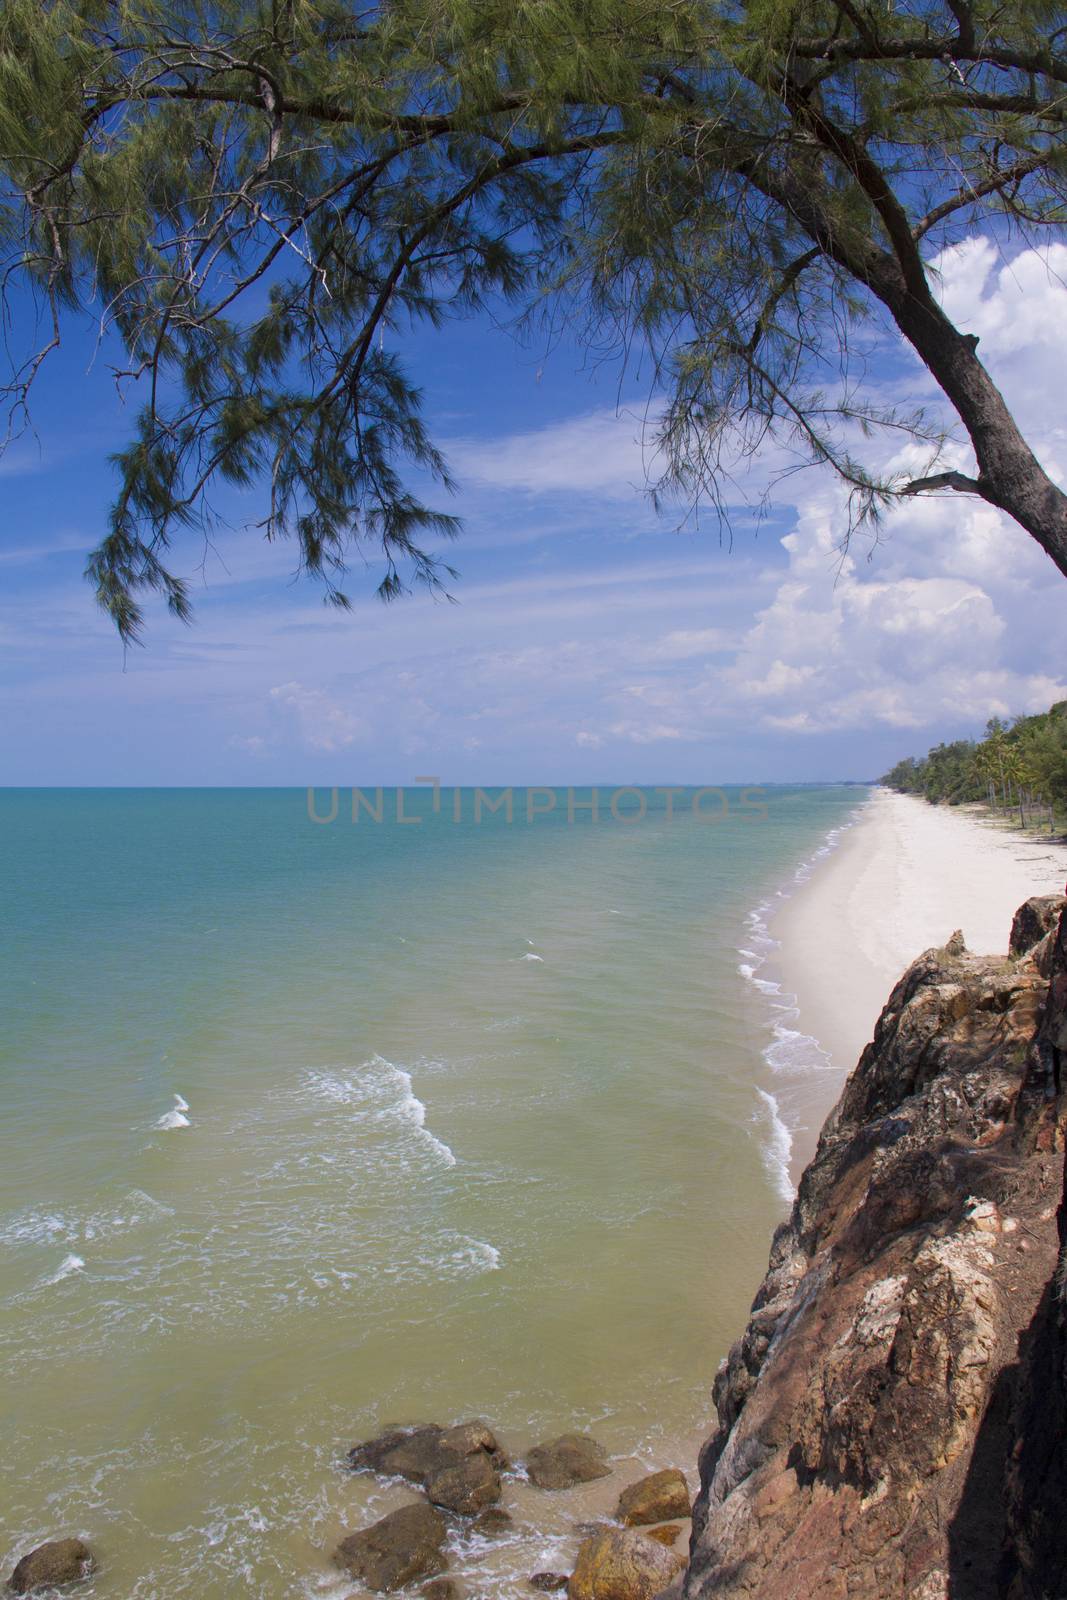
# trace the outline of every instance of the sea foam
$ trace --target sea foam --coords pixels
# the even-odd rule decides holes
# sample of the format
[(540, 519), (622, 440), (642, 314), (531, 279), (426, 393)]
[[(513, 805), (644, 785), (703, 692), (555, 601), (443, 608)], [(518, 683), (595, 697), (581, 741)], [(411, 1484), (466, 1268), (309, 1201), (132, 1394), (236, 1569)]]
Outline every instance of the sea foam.
[[(797, 996), (784, 992), (780, 983), (759, 974), (780, 943), (770, 934), (769, 921), (781, 903), (810, 878), (813, 869), (837, 848), (845, 832), (861, 817), (862, 805), (853, 812), (847, 821), (830, 829), (812, 855), (801, 862), (795, 870), (789, 888), (779, 889), (747, 913), (745, 942), (735, 948), (743, 959), (737, 966), (738, 974), (759, 993), (767, 1005), (770, 1039), (761, 1052), (772, 1074), (796, 1081), (832, 1067), (831, 1059), (817, 1039), (792, 1026), (801, 1016)], [(779, 1193), (790, 1202), (795, 1192), (788, 1171), (796, 1125), (791, 1127), (779, 1096), (757, 1086), (762, 1105), (753, 1118), (764, 1127), (764, 1161)]]
[(186, 1113), (189, 1109), (188, 1102), (179, 1094), (174, 1094), (174, 1107), (158, 1119), (155, 1126), (158, 1130), (172, 1130), (190, 1127), (190, 1120)]
[(85, 1263), (82, 1257), (71, 1252), (64, 1259), (55, 1273), (43, 1280), (42, 1287), (49, 1287), (57, 1284), (76, 1273), (84, 1271)]
[(396, 1105), (384, 1109), (378, 1113), (380, 1118), (396, 1118), (410, 1126), (433, 1153), (448, 1167), (456, 1166), (456, 1155), (447, 1144), (436, 1136), (425, 1126), (426, 1106), (413, 1092), (411, 1075), (404, 1070), (389, 1063), (384, 1063), (395, 1075), (401, 1093)]
[(20, 1212), (0, 1224), (0, 1246), (12, 1250), (20, 1248), (65, 1244), (78, 1245), (113, 1238), (151, 1219), (173, 1214), (172, 1209), (140, 1189), (133, 1189), (107, 1209), (85, 1214), (39, 1209)]
[(762, 1152), (765, 1165), (781, 1198), (791, 1205), (794, 1197), (794, 1190), (789, 1171), (793, 1142), (792, 1135), (782, 1116), (776, 1096), (757, 1086), (757, 1094), (762, 1102), (763, 1114), (761, 1119), (768, 1130), (764, 1139)]
[(451, 1254), (450, 1261), (459, 1274), (466, 1275), (499, 1270), (501, 1265), (501, 1255), (499, 1250), (488, 1242), (475, 1239), (467, 1239)]
[(456, 1164), (455, 1154), (447, 1144), (426, 1127), (426, 1106), (414, 1092), (412, 1076), (408, 1071), (376, 1053), (358, 1069), (314, 1071), (306, 1075), (305, 1084), (315, 1097), (351, 1108), (357, 1115), (370, 1117), (378, 1123), (395, 1124), (410, 1132), (420, 1145), (442, 1165), (453, 1168)]

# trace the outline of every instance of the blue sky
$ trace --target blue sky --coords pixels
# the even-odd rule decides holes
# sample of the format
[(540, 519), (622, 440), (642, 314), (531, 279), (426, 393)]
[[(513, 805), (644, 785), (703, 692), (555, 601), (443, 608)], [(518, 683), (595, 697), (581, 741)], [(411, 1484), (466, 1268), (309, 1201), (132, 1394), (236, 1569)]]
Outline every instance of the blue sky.
[[(452, 603), (418, 594), (385, 608), (373, 595), (381, 570), (353, 566), (350, 615), (326, 611), (312, 582), (294, 580), (292, 549), (266, 545), (251, 526), (263, 511), (259, 494), (229, 495), (212, 548), (193, 533), (178, 547), (173, 565), (193, 580), (197, 616), (189, 629), (151, 609), (145, 648), (124, 652), (81, 577), (86, 555), (101, 534), (113, 485), (105, 456), (126, 437), (125, 415), (88, 329), (45, 367), (33, 408), (36, 437), (23, 436), (0, 462), (0, 646), (4, 660), (0, 781), (11, 784), (271, 784), (408, 782), (431, 771), (448, 783), (722, 782), (867, 778), (935, 741), (978, 731), (988, 716), (1038, 710), (1067, 695), (1062, 579), (1031, 540), (991, 509), (956, 496), (910, 502), (887, 520), (877, 544), (861, 533), (844, 556), (845, 500), (831, 480), (809, 471), (782, 484), (767, 522), (740, 508), (727, 549), (712, 517), (683, 531), (651, 510), (643, 485), (655, 465), (642, 441), (646, 389), (609, 366), (590, 371), (575, 348), (525, 349), (484, 321), (417, 338), (410, 348), (432, 430), (461, 485), (453, 505), (466, 527), (450, 558), (460, 571)], [(1004, 258), (988, 240), (971, 239), (941, 262), (945, 301), (962, 326), (981, 335), (981, 350), (1049, 470), (1067, 482), (1061, 387), (1067, 364), (1067, 247)], [(755, 462), (743, 486), (755, 504), (772, 463)], [(917, 366), (903, 378), (910, 396), (932, 393)], [(884, 389), (902, 384), (899, 358), (881, 369)]]

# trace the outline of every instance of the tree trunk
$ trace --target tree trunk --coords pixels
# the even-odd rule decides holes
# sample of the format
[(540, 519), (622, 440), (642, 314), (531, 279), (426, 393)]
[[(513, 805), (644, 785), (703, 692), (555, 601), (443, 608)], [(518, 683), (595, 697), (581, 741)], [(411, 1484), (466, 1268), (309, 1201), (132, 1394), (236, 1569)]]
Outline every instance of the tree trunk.
[(973, 490), (988, 503), (1005, 511), (1035, 538), (1063, 574), (1067, 577), (1067, 495), (1050, 479), (1021, 434), (1003, 398), (976, 354), (977, 338), (960, 333), (931, 298), (925, 303), (906, 291), (885, 299), (899, 328), (926, 365), (958, 413), (972, 442), (979, 473)]
[[(843, 156), (876, 208), (891, 238), (892, 253), (873, 237), (839, 224), (831, 196), (813, 183), (811, 172), (775, 175), (760, 161), (748, 157), (736, 167), (739, 175), (781, 206), (798, 222), (815, 244), (882, 303), (957, 412), (971, 440), (978, 469), (978, 479), (959, 478), (952, 487), (965, 489), (1008, 513), (1043, 547), (1063, 575), (1067, 576), (1067, 497), (1048, 476), (1021, 434), (1001, 394), (976, 355), (977, 338), (958, 331), (931, 294), (919, 248), (895, 199), (887, 205), (888, 183), (864, 154), (849, 150)], [(822, 141), (837, 159), (842, 159), (841, 143), (829, 134)]]

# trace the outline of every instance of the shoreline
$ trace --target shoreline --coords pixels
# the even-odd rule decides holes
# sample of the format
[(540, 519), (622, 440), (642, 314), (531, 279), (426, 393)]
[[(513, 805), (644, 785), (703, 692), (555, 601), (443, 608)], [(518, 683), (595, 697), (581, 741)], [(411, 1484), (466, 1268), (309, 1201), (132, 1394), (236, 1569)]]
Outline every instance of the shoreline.
[[(791, 1138), (787, 1167), (793, 1184), (814, 1153), (819, 1131), (869, 1040), (886, 998), (908, 965), (926, 948), (943, 945), (958, 927), (975, 954), (1006, 954), (1013, 913), (1029, 896), (1062, 892), (1067, 871), (1067, 845), (1022, 834), (984, 820), (970, 810), (934, 806), (925, 800), (876, 787), (861, 805), (856, 820), (799, 870), (794, 889), (768, 902), (765, 917), (770, 946), (757, 982), (769, 999), (776, 1041), (764, 1050), (781, 1119)], [(784, 1043), (806, 1058), (804, 1073), (790, 1072), (774, 1060)]]

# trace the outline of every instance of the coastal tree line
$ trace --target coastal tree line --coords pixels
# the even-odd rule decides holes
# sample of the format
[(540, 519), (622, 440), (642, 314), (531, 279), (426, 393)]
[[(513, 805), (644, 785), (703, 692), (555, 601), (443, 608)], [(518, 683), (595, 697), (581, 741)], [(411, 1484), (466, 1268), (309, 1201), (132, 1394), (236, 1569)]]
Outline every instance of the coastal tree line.
[[(470, 315), (522, 316), (550, 342), (562, 322), (592, 357), (647, 374), (663, 488), (687, 505), (709, 501), (725, 519), (748, 461), (767, 444), (782, 475), (816, 462), (848, 485), (852, 526), (905, 495), (974, 495), (1017, 520), (1067, 575), (1067, 496), (1041, 466), (985, 365), (978, 338), (948, 315), (939, 294), (939, 254), (979, 230), (1005, 247), (1062, 235), (1067, 203), (1067, 60), (1062, 5), (1042, 0), (399, 0), (363, 9), (341, 0), (7, 0), (0, 7), (0, 285), (11, 366), (3, 391), (12, 435), (27, 425), (34, 381), (73, 323), (90, 318), (133, 418), (129, 442), (115, 454), (116, 498), (87, 575), (125, 640), (138, 636), (147, 595), (186, 618), (191, 597), (171, 548), (183, 532), (211, 530), (225, 485), (258, 491), (265, 537), (288, 537), (330, 603), (348, 605), (344, 574), (354, 551), (373, 550), (384, 563), (381, 596), (453, 576), (438, 552), (457, 522), (438, 500), (450, 487), (448, 469), (426, 426), (404, 346), (412, 327)], [(912, 383), (880, 388), (868, 381), (872, 350), (926, 369)], [(909, 404), (905, 389), (935, 394), (932, 410)]]
[(1022, 826), (1047, 824), (1051, 829), (1067, 819), (1067, 701), (1057, 702), (1045, 713), (1004, 720), (994, 717), (987, 723), (984, 738), (941, 743), (919, 758), (909, 757), (899, 761), (880, 781), (898, 792), (920, 795), (936, 804), (986, 803), (993, 809), (1016, 818)]

